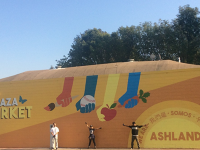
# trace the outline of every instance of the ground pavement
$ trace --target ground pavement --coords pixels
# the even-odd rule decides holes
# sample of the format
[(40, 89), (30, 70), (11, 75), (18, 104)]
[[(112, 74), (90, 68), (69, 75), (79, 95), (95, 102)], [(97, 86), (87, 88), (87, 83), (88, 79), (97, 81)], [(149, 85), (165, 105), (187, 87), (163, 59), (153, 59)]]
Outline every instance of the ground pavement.
[[(0, 148), (0, 150), (52, 150), (49, 148)], [(181, 148), (173, 149), (163, 149), (165, 148), (161, 149), (156, 149), (158, 148), (154, 149), (155, 148), (149, 149), (145, 149), (141, 148), (140, 150), (200, 150), (200, 148), (198, 149), (185, 149)], [(73, 148), (75, 149), (71, 148), (58, 148), (58, 150), (89, 150), (85, 148), (81, 149), (79, 149)], [(90, 150), (99, 150), (97, 149), (102, 150), (130, 150), (132, 149), (110, 149), (112, 148), (108, 149), (100, 148), (94, 149), (90, 148)], [(134, 149), (132, 150), (137, 150), (138, 149)]]

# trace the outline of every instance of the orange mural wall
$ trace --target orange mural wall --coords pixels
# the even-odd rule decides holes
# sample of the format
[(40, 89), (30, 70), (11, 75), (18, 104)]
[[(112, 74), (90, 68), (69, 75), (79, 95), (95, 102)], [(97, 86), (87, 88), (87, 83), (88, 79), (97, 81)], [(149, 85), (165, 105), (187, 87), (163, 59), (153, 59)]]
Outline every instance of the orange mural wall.
[[(102, 127), (102, 130), (95, 130), (96, 142), (98, 148), (130, 148), (131, 144), (131, 129), (123, 126), (122, 124), (131, 125), (134, 120), (139, 125), (147, 124), (147, 126), (140, 128), (138, 137), (140, 142), (141, 148), (200, 148), (200, 69), (186, 69), (182, 70), (165, 71), (151, 72), (142, 72), (122, 74), (115, 74), (74, 77), (22, 81), (0, 82), (0, 139), (0, 147), (22, 147), (26, 148), (37, 147), (50, 147), (50, 124), (56, 122), (59, 131), (59, 147), (80, 148), (86, 148), (88, 144), (89, 131), (85, 123), (92, 124), (95, 128)], [(135, 142), (134, 147), (138, 147)]]

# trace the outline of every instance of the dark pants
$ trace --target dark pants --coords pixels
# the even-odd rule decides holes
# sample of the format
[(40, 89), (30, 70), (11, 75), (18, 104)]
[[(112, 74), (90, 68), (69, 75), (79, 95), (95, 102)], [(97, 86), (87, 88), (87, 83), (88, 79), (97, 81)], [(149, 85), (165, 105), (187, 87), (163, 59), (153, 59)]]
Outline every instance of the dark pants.
[(134, 142), (135, 139), (136, 141), (139, 149), (140, 147), (138, 137), (139, 136), (132, 136), (131, 148), (133, 148)]
[(95, 139), (95, 135), (94, 134), (90, 134), (89, 139), (89, 146), (90, 146), (92, 139), (95, 147), (96, 146)]
[(96, 138), (89, 138), (89, 146), (90, 146), (92, 139), (95, 147), (96, 146), (95, 139)]

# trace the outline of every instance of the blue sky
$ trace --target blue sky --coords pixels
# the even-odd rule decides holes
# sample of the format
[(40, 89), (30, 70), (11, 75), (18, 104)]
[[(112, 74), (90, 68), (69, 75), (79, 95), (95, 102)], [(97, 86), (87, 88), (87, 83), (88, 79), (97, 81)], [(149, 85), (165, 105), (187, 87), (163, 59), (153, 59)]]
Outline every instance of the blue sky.
[(99, 28), (109, 33), (117, 31), (119, 27), (124, 26), (138, 25), (146, 21), (157, 22), (161, 19), (170, 21), (175, 18), (178, 13), (178, 7), (188, 4), (192, 7), (198, 7), (200, 10), (200, 0), (0, 0), (0, 79), (27, 71), (38, 70), (44, 70), (49, 69), (51, 65), (56, 66), (56, 60), (63, 58), (63, 55), (67, 55), (76, 36), (88, 29)]

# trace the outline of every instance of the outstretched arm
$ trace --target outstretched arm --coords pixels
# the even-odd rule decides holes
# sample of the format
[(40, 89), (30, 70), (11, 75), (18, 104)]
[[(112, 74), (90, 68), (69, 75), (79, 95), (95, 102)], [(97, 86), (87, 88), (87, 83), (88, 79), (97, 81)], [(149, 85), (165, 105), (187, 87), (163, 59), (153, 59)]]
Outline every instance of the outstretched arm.
[(95, 128), (95, 130), (100, 129), (102, 129), (102, 127), (98, 128)]
[(147, 126), (147, 124), (138, 126), (140, 128), (144, 126)]
[(89, 128), (89, 124), (88, 126), (87, 122), (84, 123), (87, 125), (88, 129)]
[(123, 122), (123, 126), (129, 127), (127, 124), (126, 126)]

